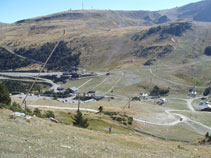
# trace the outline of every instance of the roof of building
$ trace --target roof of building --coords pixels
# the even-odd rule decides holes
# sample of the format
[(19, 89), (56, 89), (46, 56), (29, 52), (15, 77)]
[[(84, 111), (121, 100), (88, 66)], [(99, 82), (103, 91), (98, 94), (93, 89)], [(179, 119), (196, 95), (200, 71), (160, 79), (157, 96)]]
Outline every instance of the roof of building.
[(197, 94), (197, 92), (195, 91), (190, 92), (193, 94)]
[(103, 96), (94, 96), (93, 98), (97, 100), (103, 99), (105, 97)]
[(206, 109), (211, 109), (211, 105), (209, 103), (205, 103), (202, 107), (201, 105), (201, 110)]
[(95, 93), (97, 91), (93, 90), (90, 90), (86, 93)]
[(70, 90), (74, 91), (78, 91), (78, 88), (74, 87), (71, 87)]
[(142, 93), (141, 97), (142, 96), (143, 97), (147, 97), (149, 95), (146, 93)]

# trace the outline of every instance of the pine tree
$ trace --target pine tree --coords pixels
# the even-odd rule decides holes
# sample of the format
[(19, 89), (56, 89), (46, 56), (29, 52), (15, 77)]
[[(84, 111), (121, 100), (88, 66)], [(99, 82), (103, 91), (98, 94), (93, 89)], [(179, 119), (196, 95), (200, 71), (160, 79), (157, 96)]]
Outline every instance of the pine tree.
[(5, 105), (10, 105), (11, 103), (11, 98), (10, 98), (8, 90), (6, 86), (1, 83), (0, 84), (0, 103), (7, 104)]
[(89, 126), (88, 119), (84, 119), (82, 113), (79, 111), (76, 112), (78, 113), (74, 116), (73, 121), (74, 119), (73, 124), (73, 125), (78, 127), (87, 128)]

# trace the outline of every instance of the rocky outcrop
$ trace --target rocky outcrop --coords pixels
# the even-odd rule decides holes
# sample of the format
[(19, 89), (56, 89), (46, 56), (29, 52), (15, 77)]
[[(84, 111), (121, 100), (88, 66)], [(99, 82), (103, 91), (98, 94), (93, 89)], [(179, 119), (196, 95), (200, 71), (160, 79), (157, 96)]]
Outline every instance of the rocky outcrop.
[(165, 25), (161, 26), (153, 27), (146, 31), (137, 33), (133, 36), (132, 37), (131, 39), (135, 41), (142, 40), (143, 40), (151, 36), (159, 34), (161, 36), (167, 35), (180, 36), (185, 32), (188, 30), (191, 30), (192, 26), (192, 23), (188, 22), (175, 22), (177, 23), (172, 23), (169, 25)]
[(161, 58), (165, 56), (167, 54), (172, 52), (173, 50), (173, 46), (169, 45), (165, 45), (167, 46), (151, 46), (147, 47), (141, 46), (135, 51), (134, 50), (133, 55), (137, 57), (146, 58), (150, 56), (157, 57), (157, 58)]
[(165, 15), (160, 17), (159, 18), (156, 23), (159, 24), (165, 23), (171, 20)]

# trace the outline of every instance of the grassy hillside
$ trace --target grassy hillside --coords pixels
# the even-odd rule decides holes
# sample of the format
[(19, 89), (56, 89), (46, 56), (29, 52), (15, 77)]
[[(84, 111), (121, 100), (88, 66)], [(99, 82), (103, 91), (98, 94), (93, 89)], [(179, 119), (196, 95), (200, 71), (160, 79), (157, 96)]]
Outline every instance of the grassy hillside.
[[(122, 84), (127, 86), (125, 87), (118, 86), (120, 94), (129, 85), (132, 94), (138, 93), (137, 86), (144, 87), (148, 87), (150, 82), (151, 75), (149, 71), (144, 71), (144, 77), (140, 72), (145, 69), (152, 69), (154, 74), (152, 82), (163, 87), (173, 86), (180, 91), (177, 83), (181, 85), (187, 84), (189, 88), (195, 84), (199, 86), (208, 86), (210, 82), (209, 69), (209, 57), (205, 57), (203, 53), (206, 47), (211, 45), (211, 34), (210, 30), (211, 24), (207, 23), (199, 22), (182, 21), (170, 22), (164, 24), (145, 26), (138, 26), (140, 24), (128, 22), (127, 19), (139, 20), (143, 20), (141, 13), (156, 17), (153, 12), (134, 12), (112, 11), (69, 11), (66, 12), (27, 20), (15, 23), (1, 29), (0, 46), (6, 46), (13, 51), (23, 49), (17, 53), (27, 57), (40, 60), (40, 52), (42, 52), (42, 56), (47, 56), (48, 51), (41, 51), (42, 46), (43, 47), (48, 43), (54, 43), (61, 40), (65, 42), (68, 50), (73, 54), (81, 53), (79, 66), (92, 71), (124, 71), (128, 72), (134, 70), (132, 74), (136, 78), (140, 78), (139, 81), (133, 81), (129, 75), (127, 75), (128, 81)], [(67, 63), (71, 64), (68, 58), (68, 51), (62, 55), (61, 60), (52, 60), (58, 63), (52, 70), (64, 70), (62, 64)], [(127, 25), (121, 26), (114, 24), (119, 18), (127, 22)], [(32, 66), (20, 68), (23, 69), (32, 69)], [(33, 53), (30, 53), (30, 50), (37, 50)], [(62, 35), (65, 28), (65, 33), (64, 38)], [(144, 64), (152, 66), (143, 66)], [(136, 93), (132, 91), (136, 89)], [(172, 80), (176, 81), (173, 84)], [(45, 61), (43, 57), (42, 62)], [(183, 93), (185, 90), (183, 86)]]
[[(17, 50), (25, 50), (23, 52), (19, 51), (19, 54), (32, 58), (37, 59), (36, 56), (30, 56), (30, 53), (26, 54), (27, 50), (36, 49), (42, 48), (47, 42), (54, 43), (58, 40), (63, 40), (66, 42), (71, 51), (77, 52), (81, 52), (80, 63), (81, 67), (83, 67), (95, 70), (100, 68), (109, 69), (114, 68), (121, 65), (125, 65), (127, 63), (140, 62), (141, 65), (150, 58), (155, 57), (154, 53), (161, 58), (162, 58), (167, 54), (173, 51), (176, 46), (176, 41), (172, 40), (172, 38), (176, 38), (175, 35), (174, 29), (178, 29), (180, 31), (176, 31), (181, 35), (186, 31), (192, 31), (188, 29), (186, 30), (180, 29), (183, 27), (178, 24), (178, 28), (173, 25), (175, 24), (167, 24), (161, 27), (163, 31), (154, 32), (152, 35), (148, 33), (153, 29), (159, 26), (152, 26), (152, 28), (149, 26), (142, 27), (136, 26), (122, 27), (118, 27), (110, 29), (103, 29), (99, 27), (95, 28), (89, 28), (88, 27), (81, 25), (85, 23), (81, 20), (79, 20), (81, 24), (71, 21), (63, 21), (55, 20), (50, 23), (43, 21), (39, 23), (28, 24), (27, 23), (19, 24), (14, 24), (9, 27), (5, 28), (5, 33), (3, 33), (2, 40), (0, 40), (0, 45), (7, 45), (10, 49)], [(65, 29), (65, 36), (61, 39), (61, 34), (63, 33), (63, 29)], [(143, 40), (139, 40), (135, 37), (139, 37), (146, 36)], [(144, 57), (146, 56), (140, 55), (144, 58), (139, 58), (140, 54), (146, 54), (147, 58)], [(75, 27), (77, 23), (80, 27)]]
[(47, 120), (37, 118), (33, 118), (30, 123), (27, 122), (23, 119), (12, 120), (8, 118), (10, 112), (5, 110), (0, 110), (1, 115), (0, 116), (1, 126), (0, 130), (1, 138), (1, 146), (0, 156), (3, 157), (73, 157), (122, 157), (138, 157), (157, 158), (164, 157), (168, 158), (177, 157), (181, 157), (185, 158), (202, 156), (206, 158), (210, 156), (209, 146), (200, 146), (190, 145), (183, 143), (177, 143), (158, 140), (152, 140), (145, 137), (136, 136), (135, 133), (127, 134), (111, 135), (90, 130), (77, 128), (67, 125), (51, 123)]

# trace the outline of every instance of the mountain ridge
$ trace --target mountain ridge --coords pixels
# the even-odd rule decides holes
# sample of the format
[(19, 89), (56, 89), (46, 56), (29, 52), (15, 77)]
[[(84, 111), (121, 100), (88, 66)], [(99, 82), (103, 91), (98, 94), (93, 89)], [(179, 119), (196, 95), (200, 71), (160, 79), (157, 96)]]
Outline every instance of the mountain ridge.
[[(208, 26), (204, 26), (203, 22), (192, 21), (189, 17), (183, 20), (179, 20), (178, 16), (188, 9), (188, 11), (193, 10), (193, 5), (205, 6), (205, 2), (211, 2), (210, 1), (202, 1), (192, 4), (171, 10), (159, 11), (125, 11), (91, 10), (68, 11), (19, 21), (1, 28), (3, 28), (2, 35), (0, 41), (0, 46), (7, 46), (14, 50), (22, 49), (26, 51), (32, 48), (38, 49), (48, 42), (55, 43), (61, 36), (65, 29), (65, 34), (62, 40), (67, 43), (67, 47), (75, 51), (76, 54), (81, 52), (80, 61), (80, 65), (89, 68), (103, 67), (106, 68), (113, 68), (123, 64), (133, 62), (137, 60), (142, 64), (148, 60), (154, 60), (153, 56), (157, 58), (158, 56), (160, 61), (177, 48), (177, 41), (178, 41), (189, 32), (195, 33), (199, 29), (201, 30), (208, 29)], [(148, 37), (150, 31), (154, 28), (164, 28), (164, 24), (167, 27), (162, 31), (159, 30), (148, 38), (141, 40), (133, 40), (133, 37), (138, 34), (138, 38), (143, 37), (145, 32)], [(190, 23), (193, 27), (186, 32), (182, 31), (186, 29), (186, 23)], [(208, 46), (209, 44), (209, 40), (204, 42)], [(198, 34), (200, 41), (202, 35)], [(178, 13), (179, 10), (183, 10), (183, 12)], [(144, 53), (144, 58), (139, 58), (143, 56)]]

